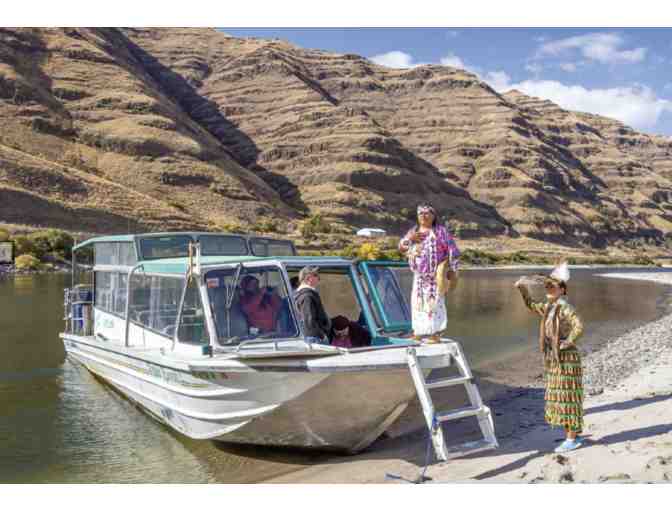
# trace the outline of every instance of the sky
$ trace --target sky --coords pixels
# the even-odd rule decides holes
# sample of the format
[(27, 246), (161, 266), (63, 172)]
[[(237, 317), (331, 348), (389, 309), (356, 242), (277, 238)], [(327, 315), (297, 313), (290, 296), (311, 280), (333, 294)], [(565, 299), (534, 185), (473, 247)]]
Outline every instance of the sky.
[(462, 68), (475, 73), (500, 93), (516, 88), (525, 94), (551, 100), (566, 109), (598, 114), (617, 119), (640, 131), (672, 137), (672, 29), (649, 28), (631, 29), (607, 28), (587, 28), (575, 29), (553, 28), (286, 28), (230, 29), (222, 28), (224, 32), (239, 37), (281, 38), (301, 47), (362, 55), (379, 64), (397, 68), (409, 68), (424, 64), (442, 64)]

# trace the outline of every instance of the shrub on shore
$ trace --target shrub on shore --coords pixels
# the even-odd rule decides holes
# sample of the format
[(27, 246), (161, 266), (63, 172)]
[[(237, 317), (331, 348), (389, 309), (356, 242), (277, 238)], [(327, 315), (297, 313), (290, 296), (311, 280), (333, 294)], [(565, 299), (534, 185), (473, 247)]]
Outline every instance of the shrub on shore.
[(4, 242), (9, 240), (10, 238), (9, 232), (7, 230), (1, 229), (0, 230), (0, 242)]
[(12, 238), (12, 240), (14, 243), (15, 256), (18, 257), (22, 255), (28, 254), (36, 256), (36, 247), (33, 241), (26, 236), (19, 235)]
[(55, 229), (48, 229), (48, 230), (31, 233), (28, 237), (33, 243), (35, 247), (34, 253), (41, 259), (47, 254), (67, 259), (71, 256), (74, 239), (67, 233), (63, 231)]
[[(71, 257), (74, 240), (71, 235), (63, 231), (55, 229), (50, 229), (46, 230), (33, 232), (27, 235), (16, 235), (8, 239), (14, 243), (15, 265), (18, 269), (37, 269), (42, 268), (41, 262), (57, 259), (68, 261)], [(31, 259), (37, 260), (39, 266), (35, 267)], [(19, 267), (22, 263), (26, 267)], [(21, 258), (25, 256), (31, 258)]]
[(16, 269), (23, 270), (39, 270), (42, 266), (42, 264), (38, 258), (30, 254), (25, 254), (18, 256), (15, 260), (15, 265)]

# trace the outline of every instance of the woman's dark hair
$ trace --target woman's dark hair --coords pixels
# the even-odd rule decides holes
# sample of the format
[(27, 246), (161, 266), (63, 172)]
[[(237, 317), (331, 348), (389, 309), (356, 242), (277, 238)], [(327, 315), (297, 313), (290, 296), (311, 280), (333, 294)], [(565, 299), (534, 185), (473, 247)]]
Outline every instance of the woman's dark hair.
[(258, 278), (252, 275), (245, 275), (241, 280), (240, 286), (243, 290), (247, 292), (247, 288), (250, 282), (253, 281), (257, 281), (258, 284)]
[[(417, 212), (417, 208), (424, 207), (431, 208), (433, 212), (434, 217), (432, 223), (432, 228), (434, 228), (439, 224), (439, 220), (438, 215), (436, 212), (436, 210), (431, 204), (427, 203), (422, 203), (417, 206), (416, 210)], [(416, 229), (420, 227), (420, 224), (416, 213)]]
[(563, 295), (567, 295), (567, 286), (566, 282), (562, 281), (561, 280), (558, 284), (559, 288), (562, 289), (563, 293)]

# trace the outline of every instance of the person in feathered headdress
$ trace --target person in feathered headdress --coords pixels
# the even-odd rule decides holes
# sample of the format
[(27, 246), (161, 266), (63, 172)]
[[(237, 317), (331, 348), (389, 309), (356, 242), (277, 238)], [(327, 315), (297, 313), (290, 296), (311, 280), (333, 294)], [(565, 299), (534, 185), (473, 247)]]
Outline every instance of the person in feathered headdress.
[(583, 324), (575, 309), (567, 300), (567, 283), (571, 276), (566, 262), (562, 262), (548, 275), (539, 279), (544, 285), (547, 298), (545, 302), (536, 302), (531, 299), (527, 286), (530, 278), (523, 277), (514, 284), (520, 291), (526, 306), (533, 312), (542, 317), (539, 333), (539, 346), (544, 358), (544, 368), (546, 385), (545, 398), (545, 419), (550, 425), (564, 427), (567, 439), (554, 451), (565, 452), (578, 448), (582, 442), (578, 435), (583, 431), (583, 392), (581, 356), (576, 346), (576, 342), (583, 332)]

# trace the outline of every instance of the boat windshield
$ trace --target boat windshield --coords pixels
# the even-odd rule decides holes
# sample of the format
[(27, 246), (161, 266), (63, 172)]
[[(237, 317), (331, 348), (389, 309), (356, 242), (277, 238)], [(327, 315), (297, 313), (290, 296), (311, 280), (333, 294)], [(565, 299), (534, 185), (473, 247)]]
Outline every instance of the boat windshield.
[(410, 328), (411, 322), (411, 314), (409, 304), (411, 302), (412, 274), (408, 266), (400, 264), (380, 262), (362, 262), (362, 266), (377, 322), (386, 330), (405, 330)]
[(286, 286), (279, 268), (274, 266), (258, 267), (238, 266), (210, 271), (204, 275), (219, 343), (225, 345), (256, 338), (265, 339), (294, 338), (298, 336), (298, 329), (292, 313)]

